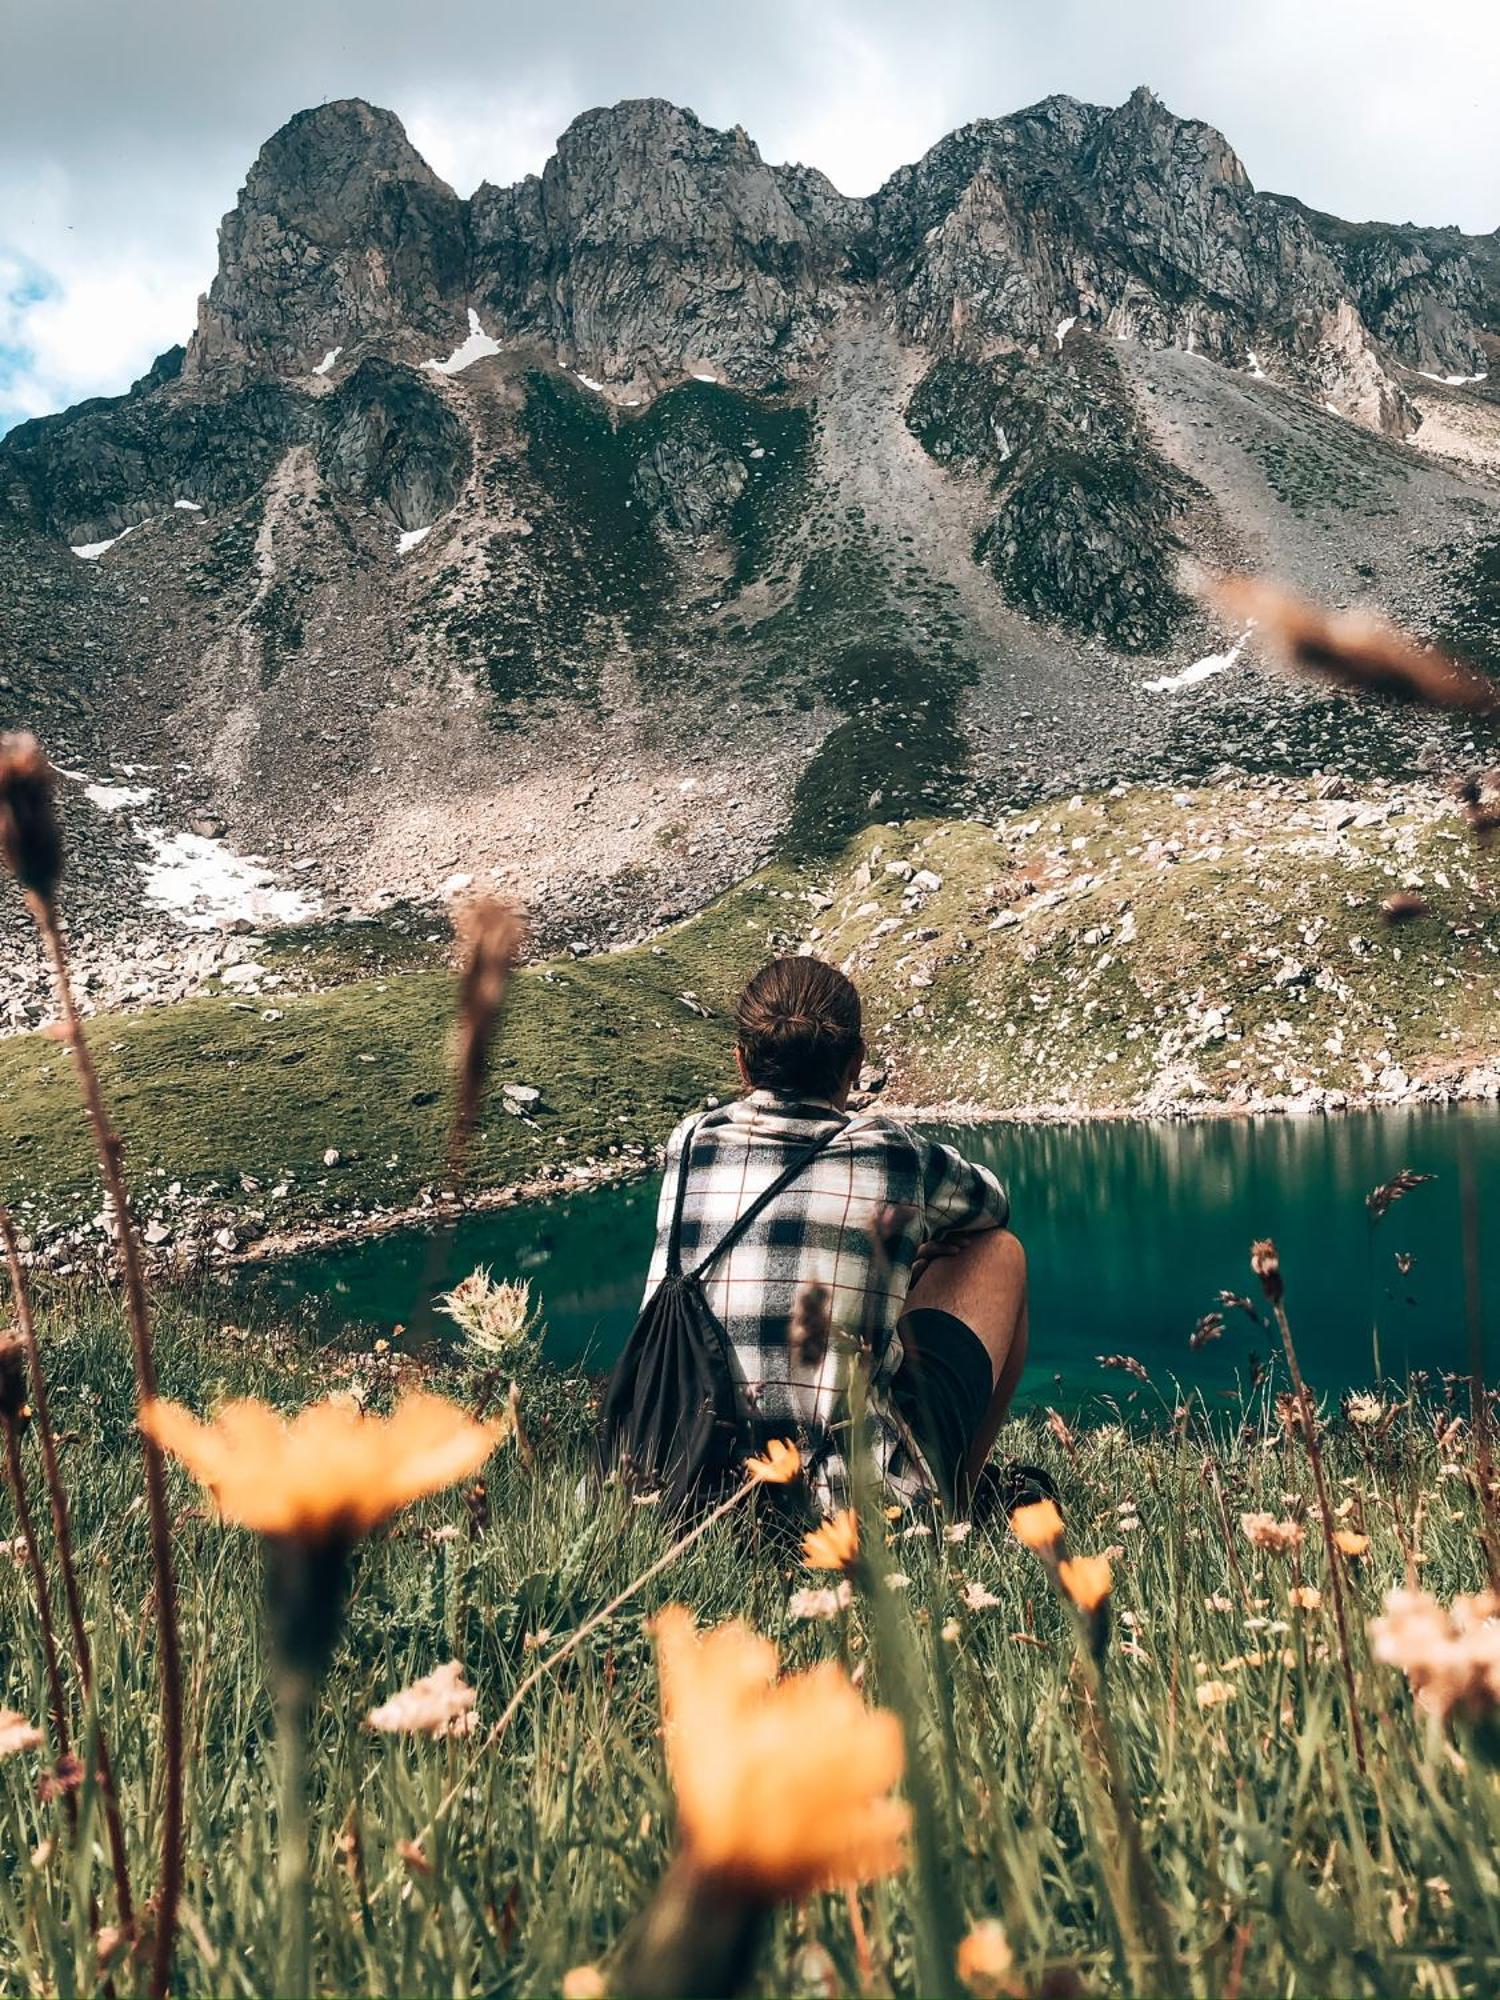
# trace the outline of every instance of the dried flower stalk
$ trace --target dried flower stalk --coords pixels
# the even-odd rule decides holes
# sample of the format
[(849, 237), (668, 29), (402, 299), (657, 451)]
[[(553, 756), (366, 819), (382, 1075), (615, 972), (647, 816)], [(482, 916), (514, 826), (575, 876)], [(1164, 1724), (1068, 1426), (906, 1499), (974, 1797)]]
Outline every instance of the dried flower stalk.
[[(116, 1220), (118, 1249), (131, 1337), (138, 1400), (144, 1405), (155, 1398), (157, 1376), (139, 1240), (123, 1169), (123, 1146), (112, 1126), (74, 997), (57, 899), (63, 868), (63, 847), (55, 800), (56, 774), (33, 736), (0, 737), (0, 860), (18, 880), (53, 967), (64, 1040), (70, 1047), (109, 1202)], [(162, 1867), (156, 1898), (156, 1929), (150, 1991), (161, 2000), (169, 1986), (182, 1872), (184, 1735), (181, 1661), (176, 1592), (162, 1453), (152, 1440), (143, 1440), (146, 1494), (155, 1585), (164, 1745), (164, 1794), (161, 1819)]]
[(1291, 668), (1359, 692), (1484, 715), (1500, 712), (1500, 689), (1491, 681), (1435, 648), (1421, 646), (1394, 626), (1364, 611), (1330, 611), (1268, 579), (1242, 575), (1223, 577), (1209, 588), (1209, 601), (1225, 618), (1253, 623), (1260, 639)]
[[(42, 1455), (64, 1597), (80, 1685), (86, 1706), (92, 1699), (94, 1683), (92, 1653), (78, 1585), (69, 1510), (58, 1459), (45, 1372), (35, 1328), (29, 1289), (9, 1211), (0, 1203), (0, 1233), (11, 1284), (19, 1334), (26, 1350), (32, 1413)], [(120, 1930), (128, 1934), (134, 1931), (134, 1912), (126, 1848), (103, 1721), (95, 1714), (94, 1753), (115, 1882)]]
[(1343, 1576), (1334, 1539), (1334, 1517), (1312, 1402), (1301, 1372), (1284, 1303), (1284, 1280), (1275, 1243), (1267, 1239), (1252, 1245), (1251, 1267), (1260, 1279), (1280, 1331), (1300, 1418), (1300, 1429), (1313, 1474), (1333, 1598), (1342, 1669), (1347, 1691), (1351, 1734), (1361, 1775), (1366, 1772), (1366, 1755), (1348, 1629)]

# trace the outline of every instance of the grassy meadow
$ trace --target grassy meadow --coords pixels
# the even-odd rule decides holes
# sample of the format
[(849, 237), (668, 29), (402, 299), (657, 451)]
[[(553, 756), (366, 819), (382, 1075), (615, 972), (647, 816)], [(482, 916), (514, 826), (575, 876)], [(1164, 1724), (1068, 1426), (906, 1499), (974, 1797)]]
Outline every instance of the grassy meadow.
[[(1447, 1732), (1372, 1655), (1366, 1628), (1387, 1589), (1414, 1579), (1445, 1603), (1485, 1575), (1471, 1436), (1442, 1403), (1386, 1405), (1372, 1424), (1329, 1413), (1324, 1440), (1338, 1521), (1370, 1546), (1344, 1569), (1365, 1769), (1354, 1749), (1306, 1451), (1269, 1406), (1214, 1429), (1191, 1403), (1153, 1432), (1131, 1435), (1106, 1412), (1066, 1437), (1040, 1426), (1003, 1442), (1053, 1469), (1074, 1552), (1110, 1554), (1113, 1572), (1100, 1674), (1128, 1800), (1177, 1958), (1170, 1975), (1129, 1945), (1141, 1891), (1122, 1878), (1120, 1812), (1101, 1766), (1096, 1708), (1063, 1596), (1001, 1521), (949, 1540), (938, 1521), (890, 1522), (869, 1506), (850, 1605), (830, 1618), (793, 1616), (795, 1592), (829, 1585), (758, 1497), (720, 1522), (646, 1584), (524, 1698), (500, 1741), (489, 1734), (527, 1672), (668, 1549), (670, 1524), (585, 1480), (591, 1387), (522, 1360), (528, 1455), (506, 1443), (484, 1471), (482, 1500), (460, 1490), (415, 1508), (357, 1551), (345, 1624), (311, 1722), (310, 1809), (312, 1989), (322, 1993), (550, 1994), (610, 1990), (611, 1966), (661, 1884), (676, 1844), (649, 1619), (665, 1603), (687, 1604), (705, 1626), (740, 1617), (778, 1644), (786, 1668), (837, 1660), (902, 1717), (915, 1822), (912, 1866), (864, 1886), (782, 1903), (752, 1957), (750, 1991), (808, 1995), (962, 1991), (955, 1954), (977, 1924), (1001, 1925), (1010, 1966), (995, 1972), (996, 1931), (965, 1958), (969, 1991), (1014, 1993), (1487, 1994), (1500, 1979), (1500, 1776), (1473, 1732)], [(174, 1467), (169, 1476), (187, 1696), (187, 1867), (174, 1990), (245, 1995), (279, 1992), (278, 1776), (257, 1548)], [(154, 1611), (133, 1400), (119, 1319), (98, 1292), (57, 1292), (41, 1322), (106, 1729), (138, 1893), (154, 1880), (161, 1784)], [(37, 1785), (51, 1760), (46, 1749), (0, 1760), (0, 1991), (51, 1995), (95, 1991), (101, 1975), (88, 1898), (110, 1901), (94, 1783), (78, 1790), (79, 1832)], [(200, 1411), (246, 1391), (293, 1411), (340, 1381), (378, 1409), (398, 1387), (388, 1355), (308, 1353), (271, 1325), (220, 1325), (208, 1298), (167, 1297), (157, 1333), (162, 1392)], [(478, 1693), (474, 1735), (378, 1736), (361, 1725), (371, 1707), (452, 1658)], [(21, 1559), (0, 1561), (0, 1701), (46, 1722), (31, 1577)], [(1254, 1548), (1239, 1524), (1246, 1512), (1304, 1523), (1307, 1539), (1290, 1555)], [(455, 1358), (435, 1385), (468, 1404), (477, 1384)], [(119, 1993), (142, 1979), (121, 1949), (111, 1967)]]

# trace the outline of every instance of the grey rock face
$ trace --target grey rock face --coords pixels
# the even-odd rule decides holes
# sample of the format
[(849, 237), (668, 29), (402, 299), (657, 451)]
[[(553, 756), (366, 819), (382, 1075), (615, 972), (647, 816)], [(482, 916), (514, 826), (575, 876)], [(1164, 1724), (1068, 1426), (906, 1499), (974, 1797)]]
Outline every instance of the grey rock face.
[(1174, 117), (1145, 89), (1111, 111), (1056, 97), (1015, 116), (963, 128), (892, 179), (875, 199), (879, 255), (891, 271), (898, 321), (910, 337), (939, 350), (980, 358), (1006, 345), (1050, 352), (1068, 324), (1150, 345), (1186, 348), (1233, 367), (1246, 367), (1249, 350), (1282, 355), (1293, 377), (1360, 420), (1397, 433), (1413, 427), (1410, 405), (1383, 371), (1337, 267), (1299, 214), (1277, 198), (1258, 196), (1227, 141), (1209, 126)]
[(0, 454), (0, 505), (32, 526), (72, 543), (99, 541), (169, 511), (180, 501), (219, 510), (255, 494), (290, 446), (311, 443), (330, 486), (343, 497), (383, 505), (402, 528), (424, 525), (451, 503), (471, 461), (464, 426), (417, 372), (371, 357), (331, 397), (312, 397), (278, 381), (252, 383), (223, 398), (138, 394), (82, 404), (72, 411), (20, 426), (5, 439)]
[(316, 408), (277, 381), (250, 384), (214, 402), (134, 392), (123, 398), (95, 399), (63, 413), (18, 426), (0, 444), (0, 508), (48, 534), (76, 544), (116, 535), (182, 500), (227, 506), (256, 492), (286, 448), (312, 435)]
[(1028, 364), (1012, 353), (985, 365), (954, 356), (938, 362), (914, 392), (906, 421), (933, 455), (990, 475), (995, 501), (994, 517), (979, 538), (975, 555), (993, 572), (1010, 602), (1034, 617), (1112, 642), (1127, 653), (1160, 647), (1188, 609), (1171, 577), (1178, 519), (1196, 496), (1192, 482), (1164, 460), (1147, 437), (1121, 382), (1112, 348), (1096, 341), (1073, 339), (1057, 354)]
[(182, 371), (186, 381), (241, 377), (259, 371), (305, 374), (332, 348), (409, 330), (443, 339), (463, 328), (468, 254), (463, 203), (415, 152), (395, 114), (347, 99), (301, 113), (266, 142), (220, 232), (220, 268), (204, 301)]
[(658, 100), (638, 100), (587, 113), (569, 125), (543, 175), (506, 190), (482, 185), (470, 206), (475, 288), (480, 302), (514, 335), (533, 334), (555, 345), (561, 357), (599, 380), (653, 386), (682, 372), (712, 371), (739, 385), (764, 388), (805, 366), (837, 298), (866, 219), (866, 204), (845, 199), (820, 175), (805, 169), (768, 167), (744, 131), (714, 132), (690, 113)]
[(467, 435), (458, 417), (415, 372), (369, 357), (320, 409), (319, 466), (332, 489), (342, 495), (382, 503), (403, 530), (427, 525), (452, 504), (472, 461)]
[(1487, 368), (1484, 333), (1500, 331), (1500, 237), (1469, 239), (1456, 230), (1346, 223), (1287, 199), (1283, 205), (1303, 220), (1339, 271), (1346, 288), (1371, 332), (1408, 366), (1434, 374), (1472, 376)]
[(724, 517), (748, 484), (748, 467), (724, 447), (687, 438), (669, 437), (654, 445), (640, 462), (633, 476), (633, 486), (649, 513), (678, 531), (695, 537), (707, 533)]

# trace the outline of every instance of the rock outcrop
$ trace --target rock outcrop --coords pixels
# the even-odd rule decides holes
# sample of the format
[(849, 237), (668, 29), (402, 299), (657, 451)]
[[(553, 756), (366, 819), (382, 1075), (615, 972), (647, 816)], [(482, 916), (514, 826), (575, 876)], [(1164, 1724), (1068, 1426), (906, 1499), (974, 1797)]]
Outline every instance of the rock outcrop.
[(1055, 97), (1010, 118), (976, 123), (944, 140), (917, 165), (899, 172), (874, 200), (882, 262), (891, 270), (902, 328), (922, 345), (979, 359), (1010, 345), (1047, 353), (1075, 326), (1119, 340), (1193, 351), (1236, 369), (1277, 360), (1290, 379), (1357, 420), (1396, 435), (1415, 427), (1415, 411), (1383, 367), (1337, 266), (1301, 215), (1285, 202), (1257, 195), (1240, 160), (1219, 133), (1198, 121), (1178, 119), (1144, 88), (1114, 111)]
[(453, 504), (471, 464), (470, 442), (460, 419), (428, 382), (411, 370), (369, 356), (319, 409), (319, 466), (331, 489), (344, 496), (383, 506), (402, 530), (426, 527)]
[(344, 100), (299, 113), (268, 141), (253, 164), (236, 206), (221, 225), (219, 270), (201, 306), (182, 372), (189, 383), (234, 381), (259, 372), (306, 376), (332, 350), (368, 338), (415, 332), (450, 345), (462, 330), (469, 272), (465, 205), (416, 153), (395, 115), (357, 100)]
[(544, 339), (566, 364), (598, 379), (646, 394), (680, 375), (711, 371), (738, 385), (765, 390), (806, 369), (853, 264), (868, 219), (865, 203), (844, 199), (823, 176), (804, 168), (768, 167), (745, 131), (715, 132), (686, 111), (659, 100), (636, 100), (584, 114), (569, 126), (542, 175), (505, 190), (482, 184), (470, 204), (474, 288), (480, 307), (512, 336)]

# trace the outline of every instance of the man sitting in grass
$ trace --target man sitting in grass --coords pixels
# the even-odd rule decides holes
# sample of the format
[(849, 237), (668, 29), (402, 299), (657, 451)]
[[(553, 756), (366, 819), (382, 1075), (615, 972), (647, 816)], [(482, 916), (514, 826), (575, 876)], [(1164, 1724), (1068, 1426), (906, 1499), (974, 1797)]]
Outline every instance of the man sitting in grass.
[[(878, 1112), (852, 1116), (847, 1107), (865, 1057), (859, 992), (838, 969), (808, 956), (771, 961), (748, 982), (736, 1001), (736, 1060), (745, 1093), (733, 1103), (684, 1120), (669, 1141), (648, 1300), (667, 1272), (674, 1216), (679, 1215), (681, 1268), (693, 1268), (731, 1232), (727, 1247), (702, 1272), (703, 1290), (727, 1337), (737, 1383), (757, 1427), (798, 1437), (811, 1458), (814, 1492), (824, 1505), (843, 1504), (848, 1490), (846, 1382), (852, 1343), (867, 1356), (869, 1429), (876, 1465), (896, 1498), (913, 1501), (936, 1497), (967, 1512), (1022, 1371), (1028, 1344), (1026, 1265), (1021, 1244), (1008, 1227), (1008, 1196), (992, 1172)], [(802, 1155), (806, 1163), (735, 1238), (732, 1231), (760, 1195)], [(1035, 1495), (1013, 1475), (1002, 1484), (1006, 1506)]]

